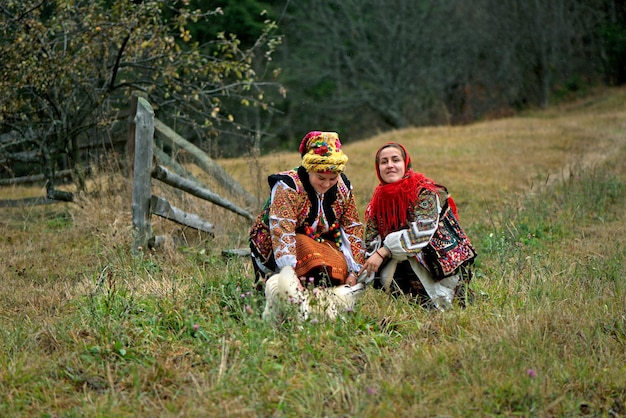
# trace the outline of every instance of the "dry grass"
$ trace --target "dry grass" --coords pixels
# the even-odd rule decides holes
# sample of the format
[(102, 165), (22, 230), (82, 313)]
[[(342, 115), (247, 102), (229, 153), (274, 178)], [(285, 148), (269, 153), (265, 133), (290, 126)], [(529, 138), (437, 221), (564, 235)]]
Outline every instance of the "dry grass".
[[(625, 279), (626, 89), (606, 91), (559, 108), (469, 126), (407, 129), (344, 145), (350, 159), (348, 172), (362, 209), (376, 184), (372, 158), (377, 146), (391, 139), (407, 145), (417, 170), (448, 186), (457, 200), (462, 219), (480, 252), (474, 286), (481, 296), (474, 305), (442, 314), (423, 311), (411, 303), (368, 288), (357, 312), (338, 324), (287, 324), (275, 329), (258, 318), (263, 300), (252, 291), (250, 262), (221, 257), (222, 249), (246, 246), (248, 220), (155, 183), (155, 192), (217, 224), (214, 238), (154, 218), (153, 231), (172, 237), (166, 248), (131, 257), (130, 182), (120, 175), (93, 184), (101, 196), (69, 204), (0, 209), (0, 339), (0, 416), (622, 416), (626, 414), (626, 286)], [(266, 174), (298, 165), (299, 155), (291, 152), (259, 158), (222, 161), (224, 167), (260, 198), (266, 197)], [(0, 199), (37, 195), (42, 189), (0, 188)]]

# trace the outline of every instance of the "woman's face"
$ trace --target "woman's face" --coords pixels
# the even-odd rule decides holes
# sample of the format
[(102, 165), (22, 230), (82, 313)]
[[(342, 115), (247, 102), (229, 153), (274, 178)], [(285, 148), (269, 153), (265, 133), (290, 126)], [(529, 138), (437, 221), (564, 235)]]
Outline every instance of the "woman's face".
[(324, 173), (308, 172), (309, 180), (315, 191), (320, 194), (324, 194), (339, 181), (339, 174), (335, 173)]
[(402, 179), (405, 173), (405, 162), (403, 158), (401, 150), (395, 147), (387, 147), (382, 150), (379, 155), (378, 166), (381, 178), (386, 183), (392, 183)]

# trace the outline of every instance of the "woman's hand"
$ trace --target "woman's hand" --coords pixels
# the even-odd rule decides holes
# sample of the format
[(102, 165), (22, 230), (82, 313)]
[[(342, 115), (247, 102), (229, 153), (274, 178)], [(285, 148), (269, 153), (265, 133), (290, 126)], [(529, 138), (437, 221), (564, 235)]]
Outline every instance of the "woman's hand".
[(380, 267), (383, 263), (385, 259), (389, 257), (390, 253), (385, 247), (382, 247), (377, 250), (367, 259), (363, 265), (361, 270), (358, 275), (360, 276), (364, 271), (369, 276), (372, 272), (377, 273)]
[(354, 272), (350, 272), (347, 278), (346, 279), (345, 284), (352, 286), (356, 285), (357, 281), (357, 280), (356, 276)]

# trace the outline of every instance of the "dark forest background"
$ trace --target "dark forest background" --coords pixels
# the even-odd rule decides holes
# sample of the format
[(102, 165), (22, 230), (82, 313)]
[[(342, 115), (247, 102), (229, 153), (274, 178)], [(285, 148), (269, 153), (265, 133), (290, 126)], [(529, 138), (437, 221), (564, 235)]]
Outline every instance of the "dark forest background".
[(510, 115), (525, 109), (558, 103), (598, 87), (621, 85), (626, 81), (626, 0), (474, 0), (185, 0), (169, 2), (144, 1), (6, 0), (0, 7), (0, 177), (8, 178), (43, 172), (54, 190), (54, 173), (64, 169), (73, 170), (79, 185), (92, 164), (121, 152), (128, 130), (128, 110), (131, 94), (144, 95), (155, 108), (155, 115), (213, 157), (220, 158), (295, 149), (302, 136), (311, 130), (336, 130), (344, 142), (357, 141), (377, 133), (411, 126), (463, 124)]
[(482, 119), (502, 116), (531, 107), (544, 107), (599, 85), (618, 85), (626, 82), (626, 1), (555, 0), (547, 2), (519, 0), (432, 1), (398, 0), (289, 1), (274, 3), (272, 9), (280, 18), (279, 28), (285, 38), (274, 61), (283, 70), (279, 79), (288, 92), (286, 99), (276, 102), (281, 115), (269, 131), (279, 139), (268, 138), (268, 144), (276, 143), (293, 147), (292, 140), (308, 129), (319, 128), (337, 130), (348, 140), (355, 140), (382, 131), (420, 125), (463, 124)]

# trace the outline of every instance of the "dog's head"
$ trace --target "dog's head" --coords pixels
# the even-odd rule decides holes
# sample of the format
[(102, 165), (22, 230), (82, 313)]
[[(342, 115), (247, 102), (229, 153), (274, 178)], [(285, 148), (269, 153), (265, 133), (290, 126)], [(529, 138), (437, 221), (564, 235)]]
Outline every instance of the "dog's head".
[(330, 288), (330, 290), (334, 295), (338, 302), (344, 305), (347, 310), (353, 310), (355, 306), (359, 296), (361, 296), (365, 289), (365, 285), (362, 283), (358, 283), (353, 286), (347, 285), (347, 284)]
[(353, 286), (348, 285), (344, 285), (327, 288), (316, 291), (314, 289), (313, 294), (315, 302), (309, 301), (309, 305), (316, 305), (319, 309), (316, 310), (323, 312), (327, 318), (333, 320), (339, 315), (354, 310), (359, 297), (365, 291), (365, 285), (360, 282)]

